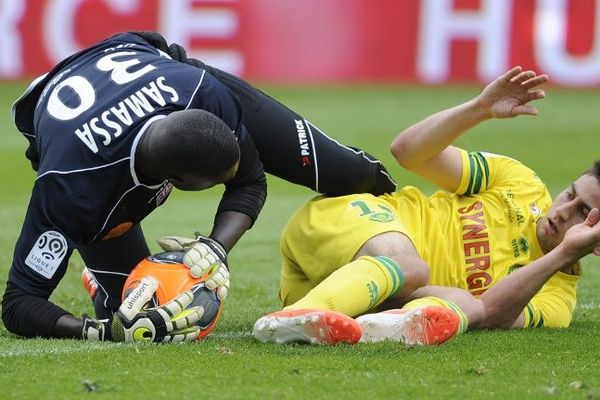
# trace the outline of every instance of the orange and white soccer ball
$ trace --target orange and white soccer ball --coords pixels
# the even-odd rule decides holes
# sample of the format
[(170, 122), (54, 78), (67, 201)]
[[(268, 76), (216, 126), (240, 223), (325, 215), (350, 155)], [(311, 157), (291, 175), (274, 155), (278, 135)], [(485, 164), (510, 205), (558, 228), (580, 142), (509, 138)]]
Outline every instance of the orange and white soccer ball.
[(194, 299), (189, 307), (200, 305), (204, 307), (204, 313), (201, 319), (196, 324), (201, 328), (197, 340), (201, 340), (213, 331), (217, 324), (221, 308), (221, 301), (217, 296), (214, 290), (210, 290), (204, 286), (207, 276), (196, 278), (192, 277), (187, 266), (183, 264), (184, 251), (174, 251), (155, 254), (144, 259), (132, 270), (124, 285), (122, 293), (122, 301), (137, 286), (144, 276), (152, 276), (159, 282), (159, 286), (148, 307), (155, 307), (167, 303), (185, 291), (191, 289), (194, 294)]

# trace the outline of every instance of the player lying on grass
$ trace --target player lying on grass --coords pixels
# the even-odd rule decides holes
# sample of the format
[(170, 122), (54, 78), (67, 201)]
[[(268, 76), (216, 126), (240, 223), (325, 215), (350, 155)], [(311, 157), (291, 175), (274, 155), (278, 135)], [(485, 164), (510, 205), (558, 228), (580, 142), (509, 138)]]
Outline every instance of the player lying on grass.
[[(226, 298), (229, 286), (229, 273), (226, 264), (227, 253), (256, 219), (266, 198), (265, 171), (328, 195), (368, 192), (377, 194), (394, 191), (395, 185), (381, 164), (363, 152), (340, 145), (298, 114), (236, 77), (187, 57), (184, 49), (174, 44), (170, 45), (157, 33), (140, 32), (118, 34), (67, 58), (48, 73), (35, 80), (13, 107), (16, 125), (31, 143), (26, 153), (38, 173), (21, 233), (17, 243), (2, 304), (2, 320), (9, 331), (26, 336), (135, 340), (129, 333), (138, 315), (130, 311), (112, 316), (121, 304), (121, 290), (127, 275), (138, 262), (150, 254), (140, 224), (147, 215), (166, 200), (173, 187), (183, 190), (201, 190), (224, 182), (225, 188), (209, 237), (191, 239), (169, 237), (160, 241), (165, 250), (186, 250), (186, 263), (195, 277), (210, 273), (207, 285), (216, 289), (220, 298)], [(75, 249), (79, 251), (97, 288), (94, 299), (96, 316), (104, 321), (77, 318), (47, 300), (66, 272), (69, 258)], [(151, 340), (160, 341), (174, 336), (164, 330), (164, 318), (143, 318), (154, 331)]]
[(405, 187), (393, 194), (377, 196), (362, 194), (333, 198), (316, 197), (291, 216), (281, 239), (283, 266), (279, 295), (285, 309), (259, 318), (254, 327), (254, 335), (259, 341), (282, 343), (294, 341), (321, 343), (391, 340), (428, 344), (440, 343), (467, 329), (488, 328), (567, 327), (570, 323), (576, 300), (576, 284), (580, 276), (579, 259), (589, 253), (600, 254), (600, 160), (571, 184), (553, 202), (545, 185), (534, 172), (516, 160), (495, 154), (463, 151), (451, 144), (469, 128), (487, 119), (538, 114), (529, 102), (545, 96), (539, 87), (548, 77), (516, 67), (491, 83), (474, 99), (426, 118), (405, 130), (392, 143), (391, 150), (398, 162), (444, 189), (427, 197), (415, 187)]

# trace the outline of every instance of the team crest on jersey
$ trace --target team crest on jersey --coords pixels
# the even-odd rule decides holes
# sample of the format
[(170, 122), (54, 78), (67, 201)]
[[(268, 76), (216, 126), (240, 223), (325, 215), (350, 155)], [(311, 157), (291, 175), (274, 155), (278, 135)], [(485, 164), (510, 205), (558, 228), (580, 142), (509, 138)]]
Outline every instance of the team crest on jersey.
[(532, 203), (530, 207), (531, 214), (535, 217), (539, 217), (540, 216), (542, 212), (537, 203)]
[(54, 231), (45, 231), (38, 239), (25, 260), (25, 264), (39, 274), (48, 279), (51, 279), (65, 257), (68, 249), (67, 242), (64, 236), (58, 232)]

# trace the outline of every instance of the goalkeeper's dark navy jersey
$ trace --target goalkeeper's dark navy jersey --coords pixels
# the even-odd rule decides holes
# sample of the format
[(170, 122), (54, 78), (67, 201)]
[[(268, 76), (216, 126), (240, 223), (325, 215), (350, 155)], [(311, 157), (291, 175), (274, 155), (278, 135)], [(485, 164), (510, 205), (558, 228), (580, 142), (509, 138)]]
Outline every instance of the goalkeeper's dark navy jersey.
[[(173, 188), (167, 181), (153, 184), (141, 181), (134, 168), (136, 144), (151, 123), (175, 111), (195, 107), (218, 115), (236, 134), (241, 143), (247, 134), (241, 124), (241, 113), (239, 105), (228, 89), (204, 70), (174, 60), (136, 35), (127, 33), (114, 36), (65, 60), (49, 73), (35, 81), (12, 109), (19, 130), (27, 136), (39, 156), (39, 168), (22, 232), (17, 244), (9, 279), (23, 289), (38, 296), (49, 296), (65, 272), (68, 259), (73, 249), (86, 244), (119, 236), (138, 223), (165, 200)], [(256, 161), (244, 164), (253, 166), (254, 170), (247, 175), (265, 177), (256, 155)]]

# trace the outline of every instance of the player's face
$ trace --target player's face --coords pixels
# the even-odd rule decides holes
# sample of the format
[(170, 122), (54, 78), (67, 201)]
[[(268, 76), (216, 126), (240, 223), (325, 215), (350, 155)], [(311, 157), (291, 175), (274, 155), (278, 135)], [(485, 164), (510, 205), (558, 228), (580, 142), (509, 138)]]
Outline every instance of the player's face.
[(173, 184), (177, 189), (185, 191), (198, 191), (210, 188), (218, 184), (226, 182), (233, 178), (236, 174), (239, 162), (236, 162), (230, 169), (220, 176), (216, 177), (209, 177), (198, 175), (191, 173), (182, 173), (169, 177), (169, 182)]
[(543, 251), (546, 253), (556, 247), (563, 239), (567, 230), (574, 225), (583, 222), (592, 208), (600, 208), (600, 185), (597, 179), (592, 175), (585, 175), (582, 176), (575, 181), (565, 190), (557, 196), (547, 214), (538, 221), (537, 226), (537, 236)]

